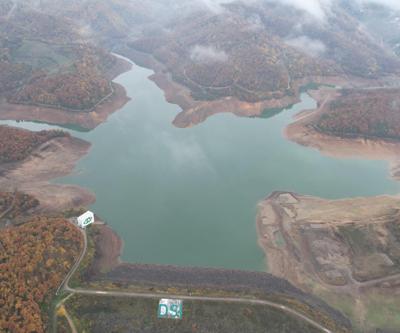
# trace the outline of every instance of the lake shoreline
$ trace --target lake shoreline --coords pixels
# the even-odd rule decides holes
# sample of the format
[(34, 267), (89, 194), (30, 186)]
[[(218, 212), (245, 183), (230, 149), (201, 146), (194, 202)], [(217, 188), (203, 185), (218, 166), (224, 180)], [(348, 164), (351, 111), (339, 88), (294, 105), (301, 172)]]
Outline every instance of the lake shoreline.
[[(400, 206), (400, 195), (386, 195), (330, 200), (308, 195), (277, 191), (272, 193), (258, 204), (257, 225), (258, 243), (263, 250), (268, 261), (271, 274), (287, 280), (299, 289), (321, 298), (329, 304), (344, 312), (364, 331), (368, 331), (368, 320), (365, 315), (371, 301), (377, 297), (384, 297), (391, 304), (395, 304), (400, 291), (399, 286), (400, 276), (394, 249), (398, 248), (399, 238), (392, 238), (398, 219), (398, 213)], [(351, 299), (354, 304), (354, 312), (349, 312), (345, 302), (334, 304), (337, 296)], [(389, 304), (384, 313), (391, 313), (391, 321), (395, 321), (396, 312), (391, 312)], [(361, 246), (365, 247), (369, 250), (356, 251)], [(380, 248), (377, 243), (387, 245)], [(363, 258), (367, 264), (362, 266)], [(376, 260), (370, 262), (371, 257)]]
[[(278, 99), (271, 99), (254, 102), (247, 102), (231, 96), (209, 101), (193, 99), (189, 88), (174, 81), (165, 66), (154, 58), (152, 55), (131, 49), (125, 50), (119, 51), (138, 65), (152, 70), (155, 73), (149, 77), (163, 92), (167, 102), (178, 105), (182, 110), (173, 120), (173, 124), (179, 128), (185, 128), (194, 126), (203, 122), (208, 118), (216, 114), (225, 113), (231, 113), (240, 117), (256, 117), (261, 115), (270, 109), (284, 109), (300, 102), (301, 88), (310, 84), (325, 85), (349, 85), (348, 81), (341, 77), (334, 76), (330, 77), (310, 77), (296, 81), (293, 84), (297, 93), (292, 96), (287, 95)], [(368, 80), (367, 83), (359, 79), (357, 84), (372, 84)]]
[[(51, 213), (73, 208), (89, 206), (96, 201), (95, 194), (89, 190), (76, 185), (68, 185), (53, 183), (52, 181), (58, 178), (70, 175), (74, 169), (79, 160), (89, 153), (91, 147), (90, 143), (72, 136), (61, 137), (50, 140), (38, 147), (25, 159), (21, 161), (1, 165), (0, 186), (5, 189), (12, 191), (16, 188), (21, 191), (32, 195), (40, 201), (39, 211)], [(114, 93), (108, 99), (96, 106), (94, 110), (89, 112), (79, 112), (47, 107), (42, 107), (8, 103), (4, 99), (0, 101), (0, 120), (30, 121), (47, 123), (57, 125), (77, 125), (86, 129), (93, 129), (107, 120), (108, 116), (119, 110), (130, 100), (125, 89), (122, 85), (112, 82)], [(107, 72), (107, 77), (111, 80), (132, 69), (132, 64), (126, 60), (116, 57), (117, 61), (116, 65)]]
[[(122, 252), (123, 244), (122, 238), (114, 232), (111, 228), (107, 227), (104, 231), (103, 237), (100, 239), (99, 246), (107, 249), (105, 252), (105, 257), (100, 265), (104, 265), (106, 268), (115, 267), (121, 264), (130, 265), (127, 263), (122, 263), (120, 257)], [(87, 202), (89, 204), (94, 202), (95, 198), (94, 194), (87, 195), (82, 195), (81, 200), (80, 200), (78, 194), (75, 201), (83, 203)], [(67, 190), (68, 188), (72, 188), (76, 191), (80, 190), (86, 193), (90, 193), (83, 189), (76, 186), (70, 187), (62, 185), (56, 185), (59, 186), (63, 186), (63, 190)], [(73, 169), (73, 165), (72, 167), (64, 175), (71, 173)], [(88, 151), (87, 149), (78, 159), (84, 156)], [(304, 112), (299, 112), (298, 117), (303, 114), (304, 116)], [(31, 188), (31, 193), (35, 192)]]
[[(4, 98), (0, 100), (0, 120), (33, 121), (42, 122), (57, 125), (77, 125), (88, 130), (93, 129), (102, 123), (107, 120), (108, 116), (122, 108), (130, 99), (127, 95), (125, 88), (119, 84), (111, 82), (113, 91), (112, 95), (101, 102), (92, 110), (82, 111), (76, 111), (54, 107), (39, 106), (31, 105), (9, 103)], [(107, 78), (111, 81), (120, 75), (130, 70), (132, 66), (129, 62), (117, 57), (117, 64), (106, 73)]]
[(87, 206), (91, 204), (95, 201), (95, 195), (88, 190), (75, 185), (70, 185), (56, 184), (52, 182), (55, 179), (70, 174), (73, 170), (80, 159), (87, 154), (90, 149), (91, 144), (83, 140), (69, 136), (59, 138), (55, 138), (48, 141), (38, 147), (25, 159), (21, 161), (2, 165), (2, 171), (0, 175), (0, 187), (4, 190), (10, 191), (17, 190), (31, 195), (38, 199), (40, 203), (39, 211), (46, 213), (51, 213), (58, 212), (72, 208)]
[(281, 298), (288, 301), (291, 307), (297, 308), (297, 302), (305, 305), (326, 318), (333, 318), (338, 330), (345, 332), (352, 326), (345, 316), (316, 297), (304, 292), (285, 280), (266, 272), (261, 272), (215, 268), (149, 264), (131, 263), (121, 261), (119, 256), (122, 252), (123, 243), (120, 237), (106, 224), (96, 224), (97, 231), (94, 237), (95, 243), (95, 254), (92, 262), (83, 281), (88, 287), (92, 282), (97, 286), (105, 283), (106, 288), (122, 288), (128, 290), (133, 287), (137, 292), (156, 291), (163, 293), (172, 290), (190, 295), (200, 292), (204, 294), (241, 294), (249, 296), (254, 295), (267, 299), (277, 299)]
[(304, 110), (296, 115), (293, 122), (286, 127), (284, 131), (285, 138), (289, 140), (303, 146), (316, 149), (322, 154), (327, 156), (341, 159), (360, 158), (370, 160), (383, 160), (389, 163), (390, 174), (393, 179), (400, 180), (400, 142), (393, 140), (388, 140), (376, 138), (346, 138), (323, 133), (317, 130), (312, 126), (313, 120), (317, 118), (324, 110), (324, 105), (337, 96), (337, 92), (333, 90), (321, 90), (310, 92), (311, 97), (317, 100), (318, 104), (318, 108), (313, 110)]

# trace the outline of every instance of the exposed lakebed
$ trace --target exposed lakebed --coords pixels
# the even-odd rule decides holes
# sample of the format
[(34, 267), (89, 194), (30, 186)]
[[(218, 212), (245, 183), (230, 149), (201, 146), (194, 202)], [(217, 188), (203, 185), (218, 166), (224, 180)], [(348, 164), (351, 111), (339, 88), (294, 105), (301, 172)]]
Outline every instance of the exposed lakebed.
[[(191, 128), (182, 129), (174, 127), (172, 122), (180, 108), (165, 101), (163, 93), (148, 77), (152, 71), (136, 66), (114, 80), (124, 86), (131, 100), (119, 111), (111, 115), (105, 123), (88, 132), (69, 130), (73, 135), (93, 143), (89, 154), (80, 161), (72, 174), (56, 181), (86, 187), (95, 193), (97, 201), (91, 208), (107, 222), (124, 240), (123, 260), (131, 262), (216, 267), (252, 270), (265, 270), (264, 255), (257, 245), (256, 222), (256, 208), (258, 202), (273, 191), (284, 190), (328, 198), (340, 198), (399, 193), (400, 184), (389, 178), (387, 162), (358, 159), (337, 159), (321, 155), (318, 151), (295, 144), (285, 139), (282, 133), (285, 127), (300, 110), (314, 108), (316, 102), (306, 94), (302, 94), (302, 102), (268, 119), (256, 118), (241, 118), (228, 114), (217, 114), (201, 124)], [(25, 122), (16, 125), (35, 130), (55, 127), (47, 125)], [(2, 121), (7, 124), (15, 125), (14, 121)]]

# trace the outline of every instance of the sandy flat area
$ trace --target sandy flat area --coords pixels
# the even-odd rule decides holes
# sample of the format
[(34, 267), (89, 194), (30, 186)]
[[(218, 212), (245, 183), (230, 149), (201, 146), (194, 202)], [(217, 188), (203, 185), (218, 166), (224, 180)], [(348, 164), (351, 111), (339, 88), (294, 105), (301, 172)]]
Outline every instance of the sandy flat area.
[(94, 194), (85, 189), (72, 185), (63, 185), (50, 182), (56, 178), (68, 175), (72, 171), (79, 159), (88, 153), (90, 146), (88, 142), (72, 137), (53, 138), (36, 149), (29, 157), (24, 160), (19, 162), (1, 166), (2, 170), (0, 173), (0, 187), (6, 191), (12, 191), (15, 189), (32, 195), (40, 201), (40, 208), (47, 212), (50, 211), (57, 211), (89, 205), (95, 201)]

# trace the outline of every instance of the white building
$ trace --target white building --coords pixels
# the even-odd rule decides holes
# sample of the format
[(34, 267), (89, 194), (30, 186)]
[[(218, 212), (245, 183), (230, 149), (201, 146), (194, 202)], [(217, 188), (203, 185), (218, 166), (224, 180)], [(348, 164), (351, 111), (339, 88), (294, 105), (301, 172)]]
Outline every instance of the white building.
[(77, 222), (78, 226), (84, 229), (87, 226), (93, 223), (94, 223), (94, 213), (90, 211), (87, 211), (87, 212), (77, 218)]

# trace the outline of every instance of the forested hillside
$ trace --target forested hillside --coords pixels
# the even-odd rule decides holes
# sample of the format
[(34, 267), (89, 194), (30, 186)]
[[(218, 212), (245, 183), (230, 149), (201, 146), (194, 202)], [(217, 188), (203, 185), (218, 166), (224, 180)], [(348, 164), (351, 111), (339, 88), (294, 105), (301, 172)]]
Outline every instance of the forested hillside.
[(15, 224), (17, 218), (28, 213), (32, 209), (39, 205), (39, 201), (32, 196), (21, 192), (16, 191), (14, 192), (0, 192), (0, 221), (5, 218), (12, 221)]
[(373, 80), (400, 73), (400, 60), (367, 31), (360, 28), (360, 22), (338, 5), (324, 23), (309, 17), (305, 12), (281, 4), (257, 2), (250, 4), (234, 2), (224, 6), (224, 10), (220, 13), (201, 11), (185, 17), (180, 17), (169, 25), (167, 30), (163, 30), (156, 34), (147, 35), (128, 44), (132, 51), (125, 51), (141, 61), (144, 53), (152, 56), (172, 74), (172, 78), (190, 89), (194, 98), (200, 100), (218, 99), (224, 97), (233, 96), (245, 101), (253, 102), (297, 94), (300, 87), (315, 82), (335, 82), (333, 77), (340, 78), (343, 82), (352, 79)]
[(327, 104), (323, 111), (313, 124), (316, 129), (325, 133), (342, 136), (359, 137), (370, 137), (392, 139), (400, 140), (400, 93), (399, 89), (385, 89), (359, 90), (349, 89), (347, 90), (342, 90), (341, 95)]
[[(0, 1), (0, 31), (0, 97), (6, 98), (8, 102), (68, 109), (78, 111), (89, 111), (99, 102), (106, 98), (111, 96), (113, 91), (110, 80), (115, 67), (118, 63), (117, 59), (83, 34), (81, 26), (70, 18), (56, 15), (47, 11), (37, 10), (28, 3), (20, 2), (11, 8), (4, 1)], [(62, 3), (58, 3), (58, 8), (63, 7)]]
[(83, 243), (81, 233), (66, 221), (61, 219), (35, 218), (32, 221), (19, 227), (5, 229), (0, 234), (0, 331), (19, 333), (26, 332), (35, 332), (39, 333), (45, 331), (47, 318), (43, 318), (41, 310), (50, 299), (51, 293), (57, 288), (79, 254)]
[(19, 161), (25, 158), (36, 148), (42, 144), (54, 138), (68, 136), (69, 134), (65, 132), (57, 130), (34, 132), (22, 129), (2, 125), (0, 128), (0, 163), (14, 162)]

